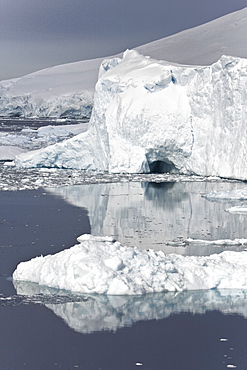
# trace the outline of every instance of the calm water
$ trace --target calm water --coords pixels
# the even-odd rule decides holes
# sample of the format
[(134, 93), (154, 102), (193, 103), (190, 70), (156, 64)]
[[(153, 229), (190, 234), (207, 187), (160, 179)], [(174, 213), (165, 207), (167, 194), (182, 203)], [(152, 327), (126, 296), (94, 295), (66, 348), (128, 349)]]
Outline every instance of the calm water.
[[(12, 283), (11, 276), (17, 264), (41, 254), (55, 253), (75, 244), (77, 236), (91, 232), (96, 235), (112, 235), (125, 244), (147, 248), (162, 249), (168, 253), (174, 252), (186, 255), (203, 255), (219, 252), (226, 247), (181, 245), (184, 239), (191, 238), (208, 240), (246, 238), (247, 215), (232, 215), (225, 210), (240, 202), (210, 202), (200, 196), (212, 190), (218, 191), (246, 187), (244, 183), (171, 183), (126, 182), (122, 183), (73, 186), (51, 189), (0, 192), (0, 369), (29, 370), (77, 369), (90, 370), (128, 370), (139, 368), (147, 370), (220, 370), (232, 368), (247, 369), (247, 291), (210, 291), (155, 294), (137, 297), (77, 296), (32, 284)], [(47, 125), (46, 121), (18, 120), (1, 120), (0, 132), (19, 132), (24, 127), (35, 128)], [(16, 183), (15, 172), (10, 172), (9, 176)], [(19, 173), (18, 181), (22, 181)]]
[(71, 186), (53, 189), (49, 189), (49, 193), (59, 196), (64, 200), (74, 206), (85, 207), (88, 211), (92, 235), (106, 235), (115, 236), (118, 241), (130, 246), (137, 246), (142, 249), (152, 248), (157, 250), (161, 249), (167, 253), (177, 253), (185, 255), (207, 255), (229, 249), (241, 250), (246, 247), (233, 247), (205, 245), (196, 245), (181, 246), (181, 241), (189, 238), (207, 240), (247, 238), (247, 214), (231, 214), (226, 210), (233, 205), (241, 205), (243, 201), (231, 201), (211, 202), (201, 196), (212, 191), (222, 191), (246, 188), (246, 183), (194, 182), (172, 182), (162, 183), (126, 182), (126, 183)]
[[(180, 237), (193, 237), (207, 239), (245, 237), (246, 215), (232, 215), (224, 211), (229, 204), (209, 202), (200, 196), (207, 191), (241, 187), (245, 184), (193, 183), (163, 184), (137, 183), (118, 184), (89, 185), (32, 191), (0, 192), (0, 359), (0, 369), (52, 369), (121, 370), (141, 368), (151, 370), (215, 370), (228, 369), (227, 365), (237, 366), (237, 369), (247, 369), (247, 312), (246, 303), (247, 295), (245, 291), (223, 291), (190, 292), (149, 295), (142, 297), (71, 296), (67, 294), (31, 284), (19, 284), (14, 286), (9, 279), (17, 263), (41, 254), (53, 253), (73, 245), (80, 234), (90, 232), (114, 235), (124, 242), (146, 247), (150, 243), (157, 249), (161, 242)], [(211, 251), (198, 246), (196, 251), (188, 247), (166, 247), (184, 254), (206, 254)]]

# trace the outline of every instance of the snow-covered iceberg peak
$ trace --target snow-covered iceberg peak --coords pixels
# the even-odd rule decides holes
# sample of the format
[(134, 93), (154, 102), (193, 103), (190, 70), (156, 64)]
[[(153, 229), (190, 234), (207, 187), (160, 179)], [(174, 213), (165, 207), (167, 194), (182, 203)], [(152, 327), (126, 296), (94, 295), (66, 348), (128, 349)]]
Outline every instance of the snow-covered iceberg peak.
[(165, 255), (162, 251), (144, 250), (124, 246), (110, 237), (98, 237), (85, 234), (78, 238), (79, 244), (54, 255), (41, 256), (19, 264), (13, 274), (13, 279), (17, 281), (27, 281), (79, 293), (94, 293), (114, 295), (138, 295), (148, 293), (167, 291), (200, 290), (207, 289), (247, 289), (247, 252), (232, 252), (226, 251), (219, 254), (203, 257), (189, 256), (185, 257), (177, 254)]
[[(202, 67), (182, 66), (156, 60), (143, 56), (132, 50), (126, 50), (122, 60), (106, 61), (101, 70), (100, 77), (97, 83), (89, 131), (86, 135), (79, 136), (55, 147), (50, 147), (39, 152), (20, 155), (15, 162), (19, 165), (31, 167), (35, 166), (70, 167), (131, 173), (148, 172), (175, 172), (208, 176), (212, 175), (230, 178), (247, 179), (247, 128), (246, 124), (247, 112), (246, 103), (247, 59), (224, 56), (217, 62), (209, 66)], [(72, 155), (76, 146), (76, 160)]]

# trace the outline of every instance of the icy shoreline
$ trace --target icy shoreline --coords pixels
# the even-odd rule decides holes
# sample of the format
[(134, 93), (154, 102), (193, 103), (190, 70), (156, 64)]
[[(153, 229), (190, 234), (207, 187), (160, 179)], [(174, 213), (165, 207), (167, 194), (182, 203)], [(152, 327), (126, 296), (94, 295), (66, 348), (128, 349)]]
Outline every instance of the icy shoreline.
[[(166, 255), (162, 251), (144, 250), (124, 246), (110, 237), (99, 237), (85, 234), (77, 238), (79, 243), (69, 249), (64, 250), (54, 255), (41, 256), (19, 264), (13, 274), (13, 281), (25, 281), (37, 283), (46, 286), (78, 293), (92, 293), (114, 295), (138, 295), (168, 291), (223, 289), (247, 289), (247, 251), (239, 252), (232, 252), (228, 251), (204, 257), (188, 256), (182, 256), (175, 254)], [(240, 241), (247, 246), (247, 239)]]

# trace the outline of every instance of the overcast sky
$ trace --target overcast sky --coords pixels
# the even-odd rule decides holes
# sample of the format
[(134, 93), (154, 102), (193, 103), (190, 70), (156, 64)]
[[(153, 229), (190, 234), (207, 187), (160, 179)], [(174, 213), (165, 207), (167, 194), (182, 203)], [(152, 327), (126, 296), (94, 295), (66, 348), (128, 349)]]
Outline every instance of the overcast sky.
[(247, 0), (0, 0), (0, 80), (20, 76), (49, 66), (98, 57), (112, 55), (130, 48), (158, 39), (201, 24), (247, 6)]

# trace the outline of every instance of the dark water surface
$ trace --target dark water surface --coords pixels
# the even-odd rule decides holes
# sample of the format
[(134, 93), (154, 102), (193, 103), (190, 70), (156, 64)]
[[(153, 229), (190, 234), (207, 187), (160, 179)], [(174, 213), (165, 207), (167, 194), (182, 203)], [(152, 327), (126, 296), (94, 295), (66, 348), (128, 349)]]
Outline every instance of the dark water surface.
[[(150, 370), (220, 370), (232, 368), (247, 369), (247, 296), (245, 291), (218, 292), (218, 291), (172, 293), (153, 295), (142, 297), (117, 297), (95, 296), (74, 297), (32, 284), (21, 284), (14, 287), (9, 279), (17, 263), (42, 254), (55, 253), (76, 243), (76, 237), (91, 230), (90, 222), (96, 228), (92, 214), (98, 217), (105, 210), (95, 197), (93, 202), (92, 188), (84, 188), (90, 192), (86, 203), (66, 202), (64, 194), (53, 194), (44, 189), (32, 191), (0, 192), (0, 369), (47, 369), (124, 370), (140, 368)], [(107, 214), (123, 201), (123, 186), (112, 194), (106, 188), (100, 197), (107, 200)], [(152, 202), (150, 194), (158, 195), (149, 186), (147, 202)], [(122, 222), (127, 233), (126, 216), (119, 207), (123, 218)], [(184, 202), (179, 202), (175, 208), (182, 204), (190, 203), (187, 195), (183, 195)], [(182, 221), (186, 210), (182, 205), (180, 216)], [(165, 208), (157, 198), (158, 208)], [(242, 215), (240, 229), (246, 221)], [(140, 194), (140, 188), (134, 187), (135, 191)], [(92, 208), (86, 209), (90, 202)], [(152, 218), (157, 221), (156, 214)], [(137, 203), (141, 208), (139, 199)]]
[(54, 126), (59, 125), (64, 125), (77, 123), (82, 122), (88, 122), (88, 119), (63, 119), (41, 118), (37, 119), (29, 118), (8, 118), (0, 117), (0, 132), (15, 133), (19, 132), (24, 129), (27, 128), (32, 129), (36, 129), (41, 127), (50, 125)]
[[(101, 332), (89, 334), (81, 334), (74, 331), (64, 324), (61, 319), (57, 317), (43, 306), (30, 304), (13, 307), (0, 307), (1, 321), (0, 347), (1, 361), (1, 369), (78, 369), (93, 370), (97, 369), (112, 370), (140, 369), (157, 370), (219, 370), (227, 369), (227, 364), (234, 364), (239, 369), (246, 369), (247, 360), (246, 345), (246, 320), (237, 316), (224, 315), (218, 312), (210, 312), (203, 315), (195, 315), (183, 313), (162, 320), (139, 322), (130, 327), (122, 328), (115, 333), (107, 332)], [(227, 342), (220, 341), (221, 336), (229, 338)], [(143, 365), (137, 367), (137, 362)]]

